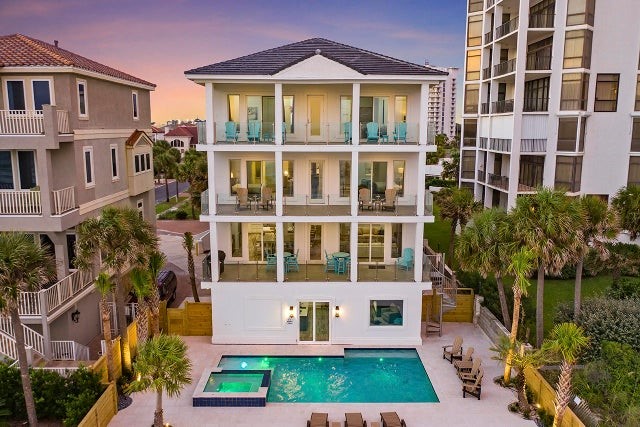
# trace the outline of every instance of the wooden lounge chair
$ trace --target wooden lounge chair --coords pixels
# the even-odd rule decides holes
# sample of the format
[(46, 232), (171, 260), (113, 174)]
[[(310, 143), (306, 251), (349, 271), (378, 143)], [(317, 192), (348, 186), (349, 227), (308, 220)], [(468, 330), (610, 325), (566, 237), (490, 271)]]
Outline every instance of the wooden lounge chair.
[(367, 427), (367, 425), (366, 421), (364, 421), (361, 413), (345, 413), (345, 427)]
[(328, 417), (328, 413), (312, 413), (310, 418), (307, 422), (307, 427), (329, 427)]
[(463, 373), (467, 373), (471, 371), (476, 363), (478, 359), (480, 364), (482, 360), (482, 359), (478, 357), (472, 360), (464, 361), (465, 360), (453, 362), (455, 367), (456, 367), (458, 375), (460, 375)]
[(461, 359), (463, 350), (462, 346), (463, 340), (461, 336), (456, 336), (452, 345), (443, 346), (443, 359), (449, 360), (452, 364), (454, 359)]
[(464, 367), (471, 366), (471, 364), (473, 360), (474, 347), (468, 347), (466, 352), (465, 352), (460, 360), (456, 360), (453, 364), (456, 369), (459, 373), (460, 367)]
[(269, 187), (263, 186), (261, 189), (261, 197), (258, 203), (261, 209), (268, 210), (273, 207), (273, 196), (272, 189)]
[(472, 368), (468, 371), (459, 371), (458, 374), (459, 378), (464, 382), (474, 382), (480, 370), (482, 369), (481, 364), (481, 358), (476, 358), (472, 363)]
[(470, 394), (480, 400), (481, 390), (481, 384), (483, 376), (483, 369), (481, 368), (477, 376), (475, 381), (472, 383), (463, 383), (462, 387), (463, 397), (464, 399), (466, 396), (466, 394)]
[(250, 209), (251, 207), (250, 200), (249, 202), (248, 195), (248, 189), (243, 187), (241, 187), (236, 189), (236, 211), (243, 209)]
[(367, 188), (362, 188), (360, 189), (359, 190), (359, 204), (360, 210), (364, 210), (364, 208), (368, 208), (366, 209), (371, 210), (373, 209), (373, 202), (371, 198), (371, 193), (369, 189)]
[(383, 427), (406, 427), (406, 424), (404, 420), (400, 418), (396, 412), (387, 412), (383, 413), (380, 413)]
[(396, 193), (397, 193), (395, 189), (386, 189), (385, 192), (385, 196), (381, 204), (382, 211), (383, 210), (388, 210), (395, 211), (396, 209)]

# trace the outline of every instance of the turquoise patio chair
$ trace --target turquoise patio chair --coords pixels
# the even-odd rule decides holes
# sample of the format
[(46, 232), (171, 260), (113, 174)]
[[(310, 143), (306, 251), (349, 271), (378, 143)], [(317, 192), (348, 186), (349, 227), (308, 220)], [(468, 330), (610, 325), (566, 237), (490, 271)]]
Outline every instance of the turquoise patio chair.
[(259, 142), (260, 138), (261, 122), (257, 121), (250, 121), (248, 124), (247, 135), (248, 141), (251, 142)]
[(345, 144), (350, 144), (352, 141), (352, 123), (350, 122), (344, 122), (343, 124), (344, 140)]
[(335, 272), (339, 274), (347, 274), (349, 271), (350, 263), (350, 259), (349, 257), (346, 257), (342, 258), (337, 258), (335, 261)]
[(398, 143), (402, 140), (405, 144), (407, 141), (407, 124), (406, 122), (402, 122), (400, 123), (396, 123), (395, 125), (394, 136), (394, 142)]
[(298, 248), (295, 255), (290, 256), (285, 259), (286, 261), (287, 271), (293, 271), (291, 270), (299, 271), (299, 265), (298, 260), (299, 250)]
[(401, 257), (397, 259), (397, 265), (402, 269), (408, 270), (412, 270), (414, 265), (414, 250), (411, 248), (405, 248)]
[(277, 256), (273, 254), (267, 254), (266, 259), (267, 262), (266, 267), (266, 271), (273, 270), (275, 271), (277, 267)]
[(225, 123), (225, 138), (226, 142), (237, 142), (239, 133), (237, 129), (237, 125), (234, 121), (229, 121)]
[(377, 143), (379, 140), (379, 127), (377, 122), (370, 122), (366, 124), (367, 138), (367, 140), (366, 138), (367, 143)]
[(326, 262), (325, 267), (325, 272), (329, 272), (330, 271), (335, 272), (335, 258), (332, 256), (328, 255), (327, 251), (325, 249), (325, 258)]
[(383, 143), (388, 143), (389, 141), (389, 137), (386, 124), (382, 124), (379, 128), (379, 134), (380, 142)]

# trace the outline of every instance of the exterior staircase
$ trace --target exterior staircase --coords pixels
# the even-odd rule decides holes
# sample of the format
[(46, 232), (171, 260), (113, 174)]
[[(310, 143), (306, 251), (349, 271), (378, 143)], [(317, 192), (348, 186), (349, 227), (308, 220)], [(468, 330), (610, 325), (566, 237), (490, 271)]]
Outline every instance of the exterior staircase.
[(439, 304), (439, 308), (436, 313), (429, 312), (426, 321), (426, 333), (437, 333), (441, 336), (442, 330), (442, 320), (443, 314), (456, 308), (457, 304), (456, 297), (458, 288), (462, 286), (451, 269), (445, 264), (445, 254), (436, 252), (428, 246), (426, 238), (423, 245), (423, 277), (432, 282), (432, 291), (426, 291), (425, 295), (431, 295), (438, 298)]

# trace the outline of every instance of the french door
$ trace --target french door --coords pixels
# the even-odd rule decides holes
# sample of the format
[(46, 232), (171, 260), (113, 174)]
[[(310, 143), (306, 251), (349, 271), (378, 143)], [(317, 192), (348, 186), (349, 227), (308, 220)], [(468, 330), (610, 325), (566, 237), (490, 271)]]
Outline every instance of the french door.
[(308, 95), (307, 128), (307, 137), (309, 141), (323, 141), (322, 119), (324, 115), (324, 95)]
[(313, 160), (309, 162), (310, 168), (310, 201), (315, 202), (322, 202), (324, 198), (323, 191), (323, 161), (313, 161)]
[(358, 260), (362, 262), (369, 262), (384, 261), (384, 224), (358, 224)]
[(324, 343), (329, 342), (330, 334), (330, 327), (329, 323), (330, 317), (330, 305), (328, 301), (301, 301), (299, 304), (299, 341), (311, 343)]

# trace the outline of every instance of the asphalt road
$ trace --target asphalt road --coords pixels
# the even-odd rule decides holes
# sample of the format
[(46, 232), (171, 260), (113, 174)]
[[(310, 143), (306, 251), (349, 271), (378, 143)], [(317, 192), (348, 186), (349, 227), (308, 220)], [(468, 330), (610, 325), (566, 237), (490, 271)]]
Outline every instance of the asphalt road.
[[(164, 180), (161, 180), (161, 184), (156, 184), (155, 188), (155, 192), (156, 204), (158, 204), (167, 201), (166, 196), (166, 191), (164, 183)], [(169, 180), (169, 196), (172, 197), (176, 195), (176, 186), (174, 180)], [(178, 185), (178, 189), (180, 193), (184, 192), (189, 188), (189, 184), (186, 182), (180, 182)]]

